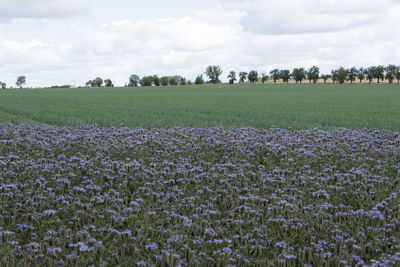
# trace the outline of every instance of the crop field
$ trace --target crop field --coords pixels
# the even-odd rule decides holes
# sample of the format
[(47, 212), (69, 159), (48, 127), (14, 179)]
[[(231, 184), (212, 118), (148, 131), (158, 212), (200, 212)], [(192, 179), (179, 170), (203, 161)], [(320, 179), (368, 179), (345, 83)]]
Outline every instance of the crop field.
[(290, 85), (237, 85), (130, 88), (20, 89), (0, 90), (0, 266), (310, 266), (400, 266), (400, 85)]
[(317, 128), (327, 130), (331, 130), (343, 127), (348, 129), (373, 128), (400, 130), (400, 86), (396, 84), (392, 85), (357, 85), (312, 85), (308, 84), (298, 85), (294, 84), (284, 85), (223, 85), (215, 86), (210, 85), (198, 86), (127, 88), (87, 88), (65, 89), (17, 89), (0, 91), (0, 122), (25, 123), (35, 123), (59, 126), (80, 126), (96, 124), (106, 127), (118, 127), (122, 125), (131, 128), (153, 126), (161, 128), (178, 126), (183, 127), (191, 126), (196, 127), (251, 127), (262, 129), (278, 126), (282, 128), (307, 129)]
[(287, 130), (276, 128), (261, 130), (249, 128), (172, 128), (168, 129), (148, 128), (103, 128), (99, 126), (65, 127), (1, 124), (0, 130), (0, 265), (5, 266), (108, 266), (267, 266), (354, 266), (358, 265), (393, 266), (400, 264), (400, 133), (388, 130)]

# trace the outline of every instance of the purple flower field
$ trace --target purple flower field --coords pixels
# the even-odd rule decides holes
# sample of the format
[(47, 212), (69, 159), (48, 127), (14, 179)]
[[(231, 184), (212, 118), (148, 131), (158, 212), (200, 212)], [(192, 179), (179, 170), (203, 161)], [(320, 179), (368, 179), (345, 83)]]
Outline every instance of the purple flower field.
[(331, 131), (235, 128), (228, 130), (221, 128), (121, 129), (92, 126), (78, 128), (1, 124), (0, 130), (0, 266), (60, 266), (64, 265), (91, 266), (255, 266), (277, 265), (328, 266), (392, 266), (400, 264), (400, 133), (388, 130), (364, 129), (353, 131), (342, 129)]

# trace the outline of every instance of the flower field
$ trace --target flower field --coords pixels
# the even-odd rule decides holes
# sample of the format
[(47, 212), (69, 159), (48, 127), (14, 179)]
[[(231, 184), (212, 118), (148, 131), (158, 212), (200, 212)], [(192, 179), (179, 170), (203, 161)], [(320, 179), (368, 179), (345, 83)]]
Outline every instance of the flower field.
[(387, 266), (400, 265), (400, 133), (388, 130), (364, 129), (351, 131), (344, 129), (330, 131), (312, 130), (299, 130), (235, 128), (226, 131), (222, 128), (120, 129), (89, 126), (79, 128), (0, 124), (0, 266), (55, 266), (59, 265), (96, 266), (252, 266), (257, 265), (351, 266), (364, 265)]

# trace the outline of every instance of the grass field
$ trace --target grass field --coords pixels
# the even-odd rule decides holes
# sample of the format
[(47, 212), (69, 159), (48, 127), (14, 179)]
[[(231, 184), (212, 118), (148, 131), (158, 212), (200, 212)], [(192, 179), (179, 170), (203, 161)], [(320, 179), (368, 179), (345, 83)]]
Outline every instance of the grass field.
[(305, 84), (301, 85), (239, 85), (158, 87), (146, 88), (88, 88), (66, 89), (20, 89), (0, 91), (0, 122), (25, 123), (41, 123), (60, 126), (78, 126), (96, 123), (105, 127), (125, 125), (131, 128), (150, 125), (158, 127), (175, 126), (215, 127), (248, 126), (258, 128), (268, 128), (274, 125), (285, 128), (306, 129), (312, 128), (329, 129), (344, 127), (349, 129), (366, 128), (400, 129), (400, 85), (313, 85)]

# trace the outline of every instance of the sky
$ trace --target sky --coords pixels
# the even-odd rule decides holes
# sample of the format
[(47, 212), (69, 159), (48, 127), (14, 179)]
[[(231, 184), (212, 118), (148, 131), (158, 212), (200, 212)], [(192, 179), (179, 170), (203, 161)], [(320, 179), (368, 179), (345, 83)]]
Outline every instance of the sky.
[(224, 82), (230, 70), (268, 72), (274, 69), (319, 66), (322, 72), (329, 73), (331, 69), (341, 67), (400, 64), (400, 0), (283, 0), (279, 1), (261, 0), (144, 0), (0, 0), (0, 81), (6, 82), (8, 86), (15, 86), (16, 76), (25, 75), (28, 87), (36, 87), (68, 84), (79, 86), (96, 77), (109, 78), (117, 85), (124, 85), (132, 74), (143, 75), (180, 75), (192, 80), (209, 65), (220, 65), (224, 72), (222, 76)]

